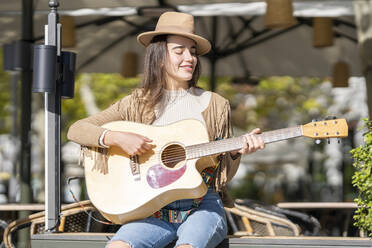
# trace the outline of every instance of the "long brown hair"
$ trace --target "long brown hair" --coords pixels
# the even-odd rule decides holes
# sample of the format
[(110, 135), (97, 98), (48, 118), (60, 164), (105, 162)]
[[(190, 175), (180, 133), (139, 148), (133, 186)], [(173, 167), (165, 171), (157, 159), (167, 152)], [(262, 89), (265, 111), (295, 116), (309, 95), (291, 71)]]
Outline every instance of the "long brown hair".
[[(166, 63), (167, 58), (168, 54), (167, 49), (167, 35), (160, 35), (154, 37), (151, 42), (147, 47), (144, 59), (144, 74), (143, 79), (142, 86), (144, 90), (144, 96), (146, 100), (148, 107), (153, 108), (162, 98), (166, 83), (166, 73), (164, 67)], [(200, 76), (201, 70), (200, 62), (198, 57), (196, 66), (193, 75), (192, 79), (188, 82), (190, 87), (196, 86), (198, 80)]]

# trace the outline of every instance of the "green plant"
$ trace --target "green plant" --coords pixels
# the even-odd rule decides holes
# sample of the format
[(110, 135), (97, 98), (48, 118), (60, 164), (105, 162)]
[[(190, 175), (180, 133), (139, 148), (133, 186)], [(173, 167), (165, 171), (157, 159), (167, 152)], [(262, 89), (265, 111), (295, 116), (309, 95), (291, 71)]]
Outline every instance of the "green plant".
[(354, 201), (358, 204), (358, 209), (356, 210), (354, 215), (355, 225), (369, 233), (369, 236), (372, 236), (372, 121), (365, 118), (364, 121), (368, 131), (363, 134), (365, 144), (351, 150), (352, 157), (355, 159), (353, 164), (356, 169), (352, 179), (353, 186), (357, 187), (358, 191), (359, 191), (358, 196)]
[(0, 134), (7, 133), (11, 132), (11, 84), (10, 75), (6, 72), (3, 71), (3, 52), (1, 48), (0, 49)]

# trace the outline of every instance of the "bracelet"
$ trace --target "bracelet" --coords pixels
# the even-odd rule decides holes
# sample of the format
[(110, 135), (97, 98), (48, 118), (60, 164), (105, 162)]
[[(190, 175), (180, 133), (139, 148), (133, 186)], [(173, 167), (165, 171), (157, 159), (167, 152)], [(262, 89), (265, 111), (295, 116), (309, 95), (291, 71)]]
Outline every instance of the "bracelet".
[(103, 139), (105, 135), (109, 130), (105, 129), (102, 133), (99, 139), (99, 145), (105, 148), (109, 148), (109, 146), (108, 146), (103, 143)]

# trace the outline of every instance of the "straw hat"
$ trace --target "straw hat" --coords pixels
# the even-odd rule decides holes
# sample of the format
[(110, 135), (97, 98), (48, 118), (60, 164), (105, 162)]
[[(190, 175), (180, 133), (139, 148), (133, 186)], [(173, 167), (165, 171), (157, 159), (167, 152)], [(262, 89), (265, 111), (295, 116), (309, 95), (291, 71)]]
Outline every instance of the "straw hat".
[(191, 39), (195, 41), (196, 43), (197, 54), (200, 55), (206, 54), (210, 51), (211, 45), (209, 41), (202, 37), (195, 34), (194, 31), (194, 17), (189, 14), (177, 12), (165, 12), (160, 16), (156, 26), (155, 31), (146, 32), (139, 35), (138, 34), (137, 41), (146, 47), (150, 44), (152, 38), (158, 35), (171, 34), (183, 36)]

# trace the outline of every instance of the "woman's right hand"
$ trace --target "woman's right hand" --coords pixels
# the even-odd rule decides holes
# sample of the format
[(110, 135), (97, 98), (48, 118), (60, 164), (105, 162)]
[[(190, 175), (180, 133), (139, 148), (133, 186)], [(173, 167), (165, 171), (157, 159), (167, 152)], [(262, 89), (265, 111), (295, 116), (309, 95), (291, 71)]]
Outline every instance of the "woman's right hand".
[(120, 148), (124, 151), (129, 155), (131, 156), (136, 155), (140, 155), (152, 149), (152, 145), (150, 144), (152, 140), (144, 136), (135, 133), (127, 132), (113, 131), (109, 131), (104, 135), (103, 142), (104, 144), (110, 146), (116, 146)]

